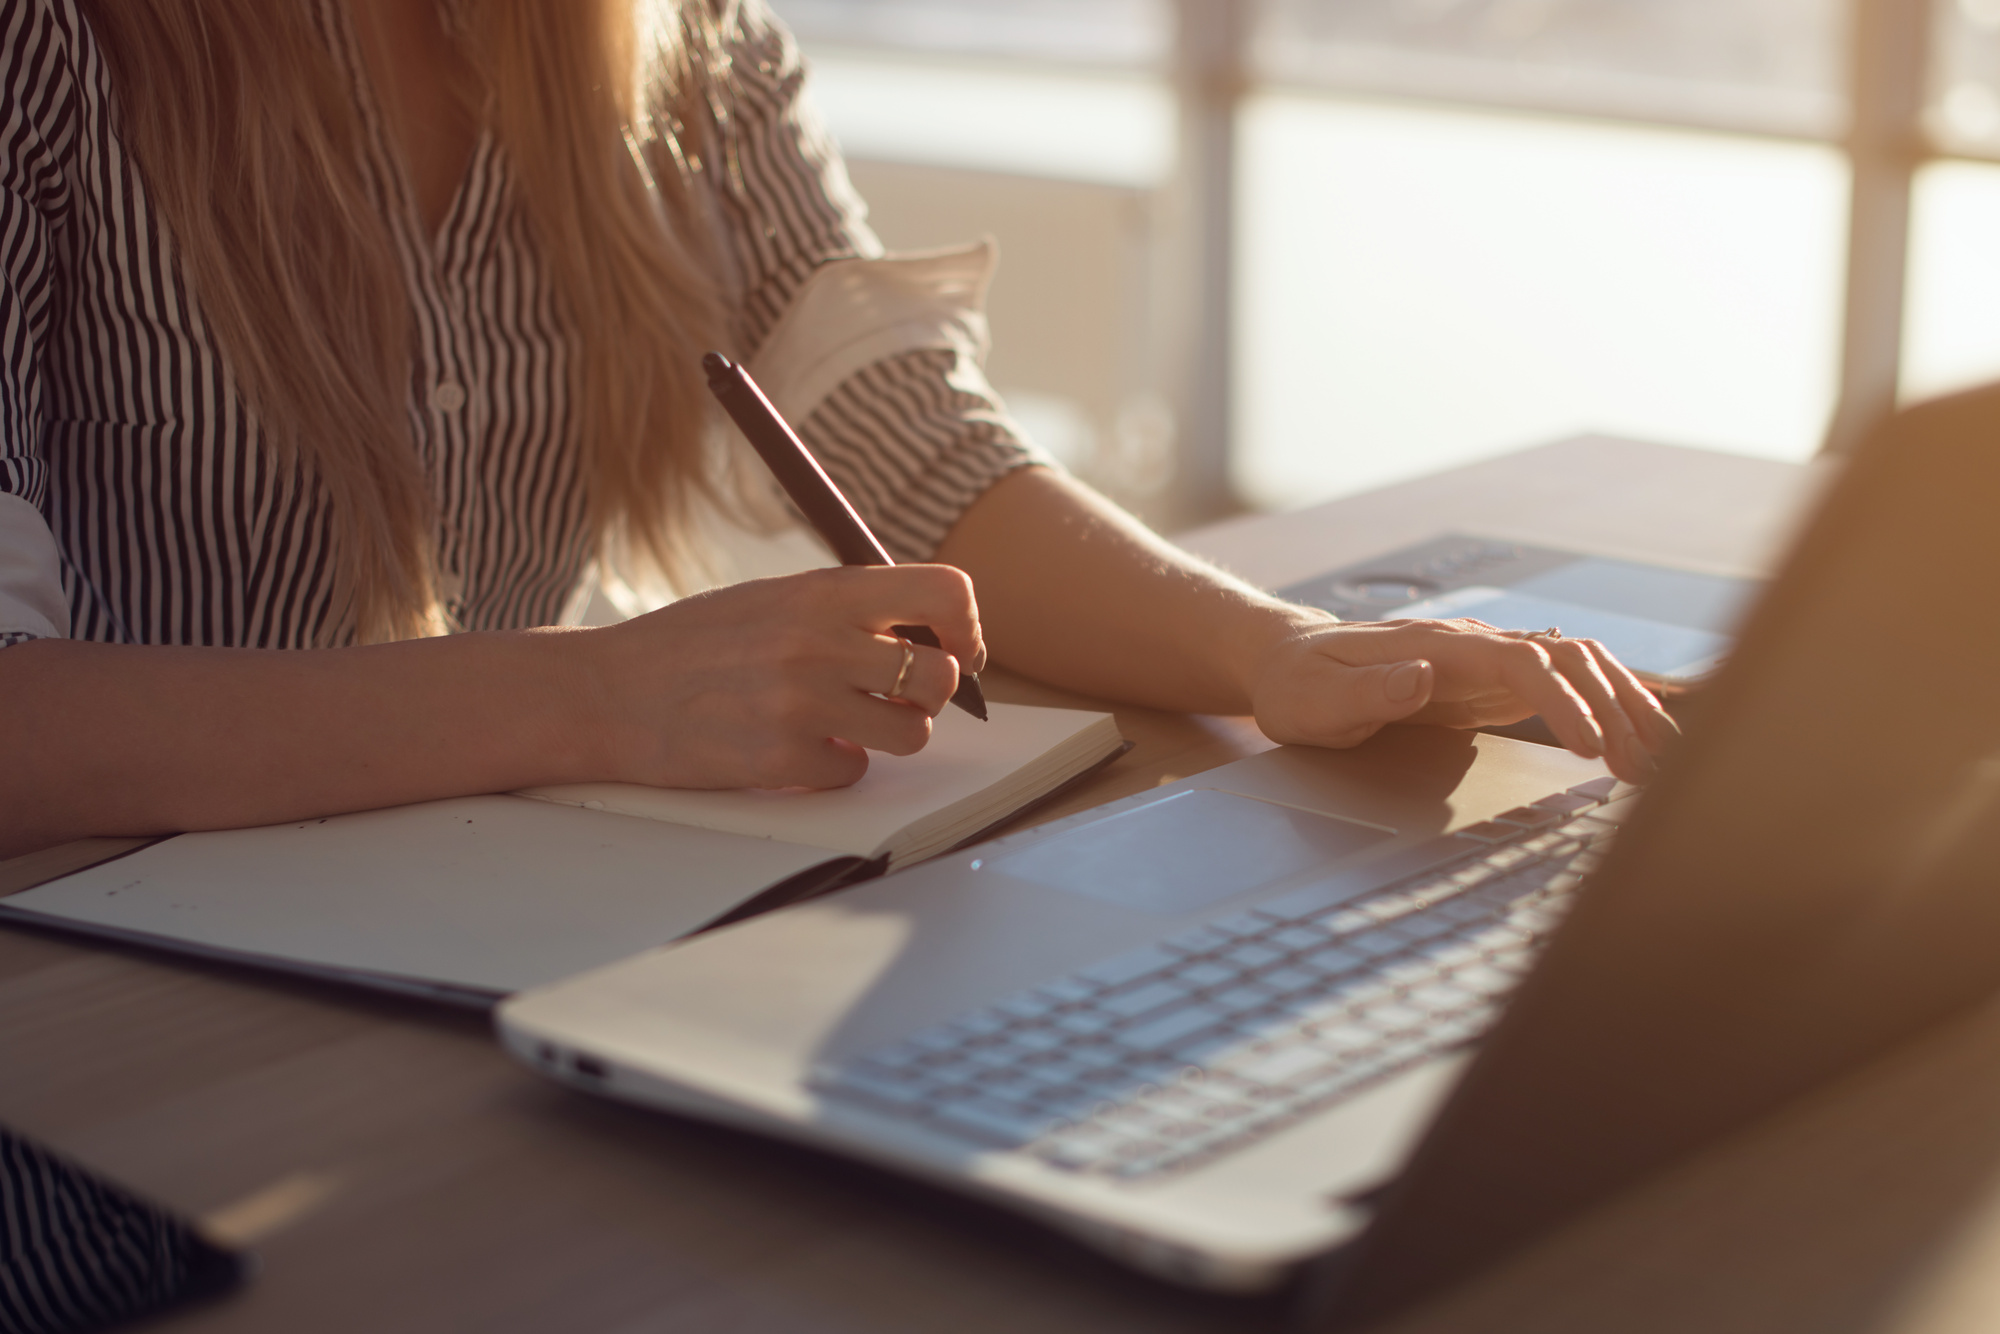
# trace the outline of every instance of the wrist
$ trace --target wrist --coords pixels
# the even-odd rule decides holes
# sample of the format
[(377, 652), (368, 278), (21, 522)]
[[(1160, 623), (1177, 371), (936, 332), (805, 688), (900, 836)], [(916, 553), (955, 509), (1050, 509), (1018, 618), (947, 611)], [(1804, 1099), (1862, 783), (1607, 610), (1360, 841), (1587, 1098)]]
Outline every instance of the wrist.
[(1247, 607), (1237, 632), (1226, 639), (1227, 669), (1238, 691), (1247, 703), (1254, 705), (1257, 681), (1265, 666), (1282, 646), (1341, 622), (1333, 614), (1319, 609), (1261, 596)]
[(496, 635), (507, 662), (499, 673), (503, 693), (491, 715), (509, 735), (506, 744), (517, 752), (512, 766), (532, 775), (517, 786), (614, 779), (625, 771), (605, 686), (605, 628), (545, 627)]

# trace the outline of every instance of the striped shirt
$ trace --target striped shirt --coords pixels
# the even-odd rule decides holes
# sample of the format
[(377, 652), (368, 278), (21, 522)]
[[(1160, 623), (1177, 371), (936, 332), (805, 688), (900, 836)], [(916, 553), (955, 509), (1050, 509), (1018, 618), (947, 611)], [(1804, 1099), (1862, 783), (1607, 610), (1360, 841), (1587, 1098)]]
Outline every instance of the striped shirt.
[[(116, 95), (97, 45), (71, 0), (0, 0), (5, 125), (0, 154), (0, 645), (46, 634), (126, 643), (301, 647), (338, 641), (326, 497), (269, 450), (202, 318), (164, 227), (116, 130)], [(884, 258), (832, 143), (801, 96), (806, 71), (787, 32), (755, 1), (730, 33), (733, 102), (723, 123), (741, 172), (708, 202), (725, 243), (738, 347), (785, 342), (788, 358), (839, 371), (831, 384), (773, 365), (771, 374), (808, 386), (783, 405), (833, 477), (898, 558), (927, 558), (966, 506), (1007, 470), (1044, 459), (1019, 439), (979, 371), (982, 279), (932, 299), (906, 281), (933, 271)], [(314, 5), (330, 54), (349, 80), (364, 127), (364, 172), (396, 242), (413, 322), (410, 432), (435, 502), (439, 584), (455, 623), (471, 630), (558, 623), (580, 608), (596, 562), (569, 403), (569, 370), (577, 345), (537, 250), (503, 145), (485, 131), (440, 233), (426, 235), (373, 94), (342, 0), (281, 0)], [(894, 284), (929, 315), (842, 342), (841, 314), (882, 304), (830, 292), (834, 273), (848, 286)]]

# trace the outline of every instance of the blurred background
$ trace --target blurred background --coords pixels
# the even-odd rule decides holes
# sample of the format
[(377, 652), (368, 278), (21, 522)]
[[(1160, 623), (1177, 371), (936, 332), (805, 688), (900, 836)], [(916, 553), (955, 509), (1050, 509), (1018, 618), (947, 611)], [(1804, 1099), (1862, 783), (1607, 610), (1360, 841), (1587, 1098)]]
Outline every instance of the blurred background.
[(1096, 483), (1168, 529), (1241, 508), (1291, 508), (1510, 449), (1592, 430), (1794, 460), (1844, 445), (1887, 404), (2000, 375), (2000, 0), (772, 0), (812, 59), (814, 88), (887, 244), (902, 250), (997, 235), (1004, 257), (992, 301), (992, 378), (1036, 437)]

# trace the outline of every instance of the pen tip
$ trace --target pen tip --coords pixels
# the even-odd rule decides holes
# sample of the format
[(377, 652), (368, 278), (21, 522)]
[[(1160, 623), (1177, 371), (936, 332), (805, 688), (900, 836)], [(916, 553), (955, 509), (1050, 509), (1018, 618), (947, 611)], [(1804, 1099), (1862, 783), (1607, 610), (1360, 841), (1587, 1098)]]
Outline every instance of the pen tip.
[(982, 722), (990, 720), (982, 690), (976, 675), (967, 674), (961, 677), (959, 686), (951, 701)]
[(702, 357), (702, 366), (711, 384), (719, 381), (734, 369), (734, 365), (725, 355), (711, 350)]

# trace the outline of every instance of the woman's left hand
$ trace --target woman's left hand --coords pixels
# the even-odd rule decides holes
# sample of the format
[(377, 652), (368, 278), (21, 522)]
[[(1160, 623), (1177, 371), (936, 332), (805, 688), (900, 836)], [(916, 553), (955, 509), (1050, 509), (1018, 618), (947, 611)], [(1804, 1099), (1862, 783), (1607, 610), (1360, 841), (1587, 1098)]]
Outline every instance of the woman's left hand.
[(1614, 774), (1628, 782), (1643, 783), (1655, 773), (1654, 759), (1679, 732), (1652, 694), (1598, 642), (1500, 630), (1475, 619), (1349, 623), (1303, 620), (1260, 652), (1246, 682), (1259, 728), (1274, 741), (1336, 747), (1354, 746), (1390, 722), (1430, 723), (1463, 728), (1511, 724), (1539, 713), (1565, 748), (1588, 758), (1603, 758)]

